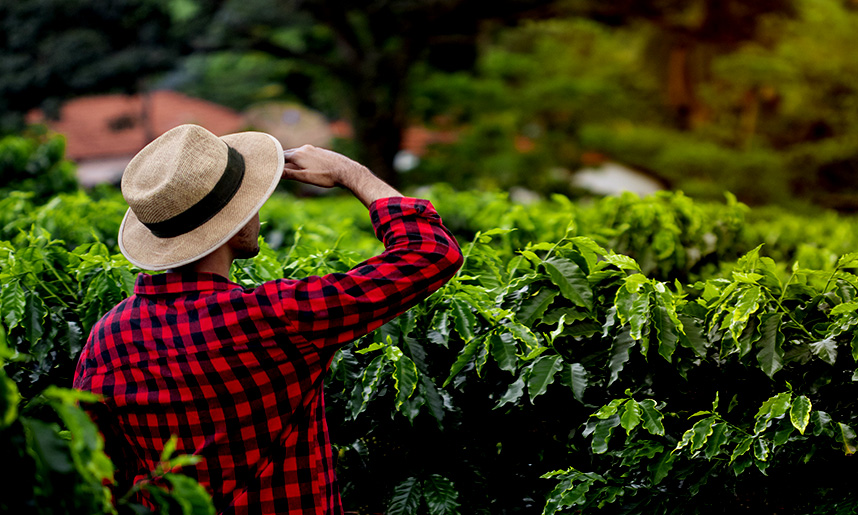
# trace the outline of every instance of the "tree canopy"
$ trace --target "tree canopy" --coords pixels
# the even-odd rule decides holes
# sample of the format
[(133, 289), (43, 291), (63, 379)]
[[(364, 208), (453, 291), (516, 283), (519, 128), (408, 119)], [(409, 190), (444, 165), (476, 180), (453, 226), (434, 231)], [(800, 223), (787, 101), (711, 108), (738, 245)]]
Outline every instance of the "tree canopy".
[[(125, 0), (107, 3), (76, 0), (0, 0), (0, 114), (8, 123), (37, 105), (54, 112), (62, 99), (82, 94), (160, 86), (175, 88), (240, 109), (260, 99), (293, 99), (351, 123), (355, 144), (343, 148), (392, 183), (417, 184), (445, 179), (463, 187), (526, 187), (544, 192), (579, 193), (570, 186), (570, 175), (597, 154), (649, 172), (667, 184), (697, 197), (721, 197), (725, 189), (752, 203), (793, 202), (797, 197), (845, 210), (857, 210), (858, 112), (858, 73), (851, 49), (858, 45), (858, 10), (853, 0), (673, 1), (508, 0), (486, 4), (470, 0), (365, 0), (344, 5), (328, 0)], [(432, 149), (409, 175), (398, 174), (391, 165), (402, 146), (404, 129), (415, 123), (455, 133), (454, 143)]]
[(33, 108), (40, 107), (55, 115), (62, 100), (79, 95), (137, 88), (149, 74), (173, 67), (184, 43), (175, 35), (170, 14), (164, 3), (156, 0), (119, 0), (107, 2), (95, 2), (88, 0), (0, 0), (0, 120), (6, 127), (19, 125), (24, 113)]

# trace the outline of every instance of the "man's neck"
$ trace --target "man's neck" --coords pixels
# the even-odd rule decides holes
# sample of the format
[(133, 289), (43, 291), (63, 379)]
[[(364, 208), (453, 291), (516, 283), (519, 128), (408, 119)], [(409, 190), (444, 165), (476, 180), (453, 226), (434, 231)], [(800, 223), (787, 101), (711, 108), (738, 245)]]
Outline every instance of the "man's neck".
[(228, 278), (231, 265), (234, 259), (232, 250), (227, 245), (223, 245), (210, 254), (196, 261), (178, 268), (169, 270), (172, 272), (212, 273)]

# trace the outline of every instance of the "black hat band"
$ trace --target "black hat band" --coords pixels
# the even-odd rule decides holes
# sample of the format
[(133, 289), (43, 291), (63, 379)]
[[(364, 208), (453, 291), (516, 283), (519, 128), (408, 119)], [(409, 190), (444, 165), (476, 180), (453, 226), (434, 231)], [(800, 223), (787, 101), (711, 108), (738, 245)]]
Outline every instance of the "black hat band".
[(234, 196), (242, 183), (245, 172), (245, 166), (244, 159), (240, 152), (228, 145), (228, 160), (223, 174), (210, 192), (200, 200), (184, 211), (168, 219), (159, 222), (149, 223), (140, 221), (158, 238), (172, 238), (194, 230), (212, 218), (224, 208)]

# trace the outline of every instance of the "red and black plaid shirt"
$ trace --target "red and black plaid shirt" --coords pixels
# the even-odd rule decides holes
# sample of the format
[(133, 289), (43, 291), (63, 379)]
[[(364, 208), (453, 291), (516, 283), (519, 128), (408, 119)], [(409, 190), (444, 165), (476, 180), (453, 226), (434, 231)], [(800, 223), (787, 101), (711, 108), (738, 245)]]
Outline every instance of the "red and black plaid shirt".
[(344, 344), (375, 329), (429, 295), (451, 278), (463, 261), (459, 247), (428, 200), (391, 198), (378, 200), (369, 208), (373, 225), (386, 250), (345, 273), (269, 282), (247, 290), (216, 274), (140, 274), (133, 294), (95, 324), (75, 372), (74, 387), (104, 396), (91, 411), (105, 437), (107, 448), (117, 467), (117, 486), (125, 489), (154, 469), (167, 439), (178, 435), (177, 452), (202, 456), (200, 463), (182, 469), (209, 489), (218, 513), (291, 514), (342, 514), (323, 402), (323, 379), (334, 352)]

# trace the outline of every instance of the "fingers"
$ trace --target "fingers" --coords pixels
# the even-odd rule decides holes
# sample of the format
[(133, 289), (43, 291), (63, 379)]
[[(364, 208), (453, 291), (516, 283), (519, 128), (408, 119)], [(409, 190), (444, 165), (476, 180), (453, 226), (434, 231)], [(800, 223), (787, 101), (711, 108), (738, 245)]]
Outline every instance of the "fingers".
[(302, 168), (298, 162), (310, 157), (318, 149), (311, 145), (303, 145), (303, 146), (284, 150), (283, 154), (286, 162), (295, 164)]
[(285, 162), (282, 174), (282, 178), (327, 188), (334, 187), (336, 183), (329, 169), (325, 164), (322, 158), (324, 154), (322, 150), (310, 145), (305, 145), (301, 147), (284, 150), (284, 156)]
[[(303, 146), (284, 150), (284, 157), (285, 163), (283, 173), (283, 177), (307, 183), (325, 187), (332, 187), (343, 183), (343, 178), (350, 173), (353, 175), (364, 170), (362, 166), (349, 158), (339, 153), (310, 145)], [(294, 173), (299, 171), (303, 173)]]

